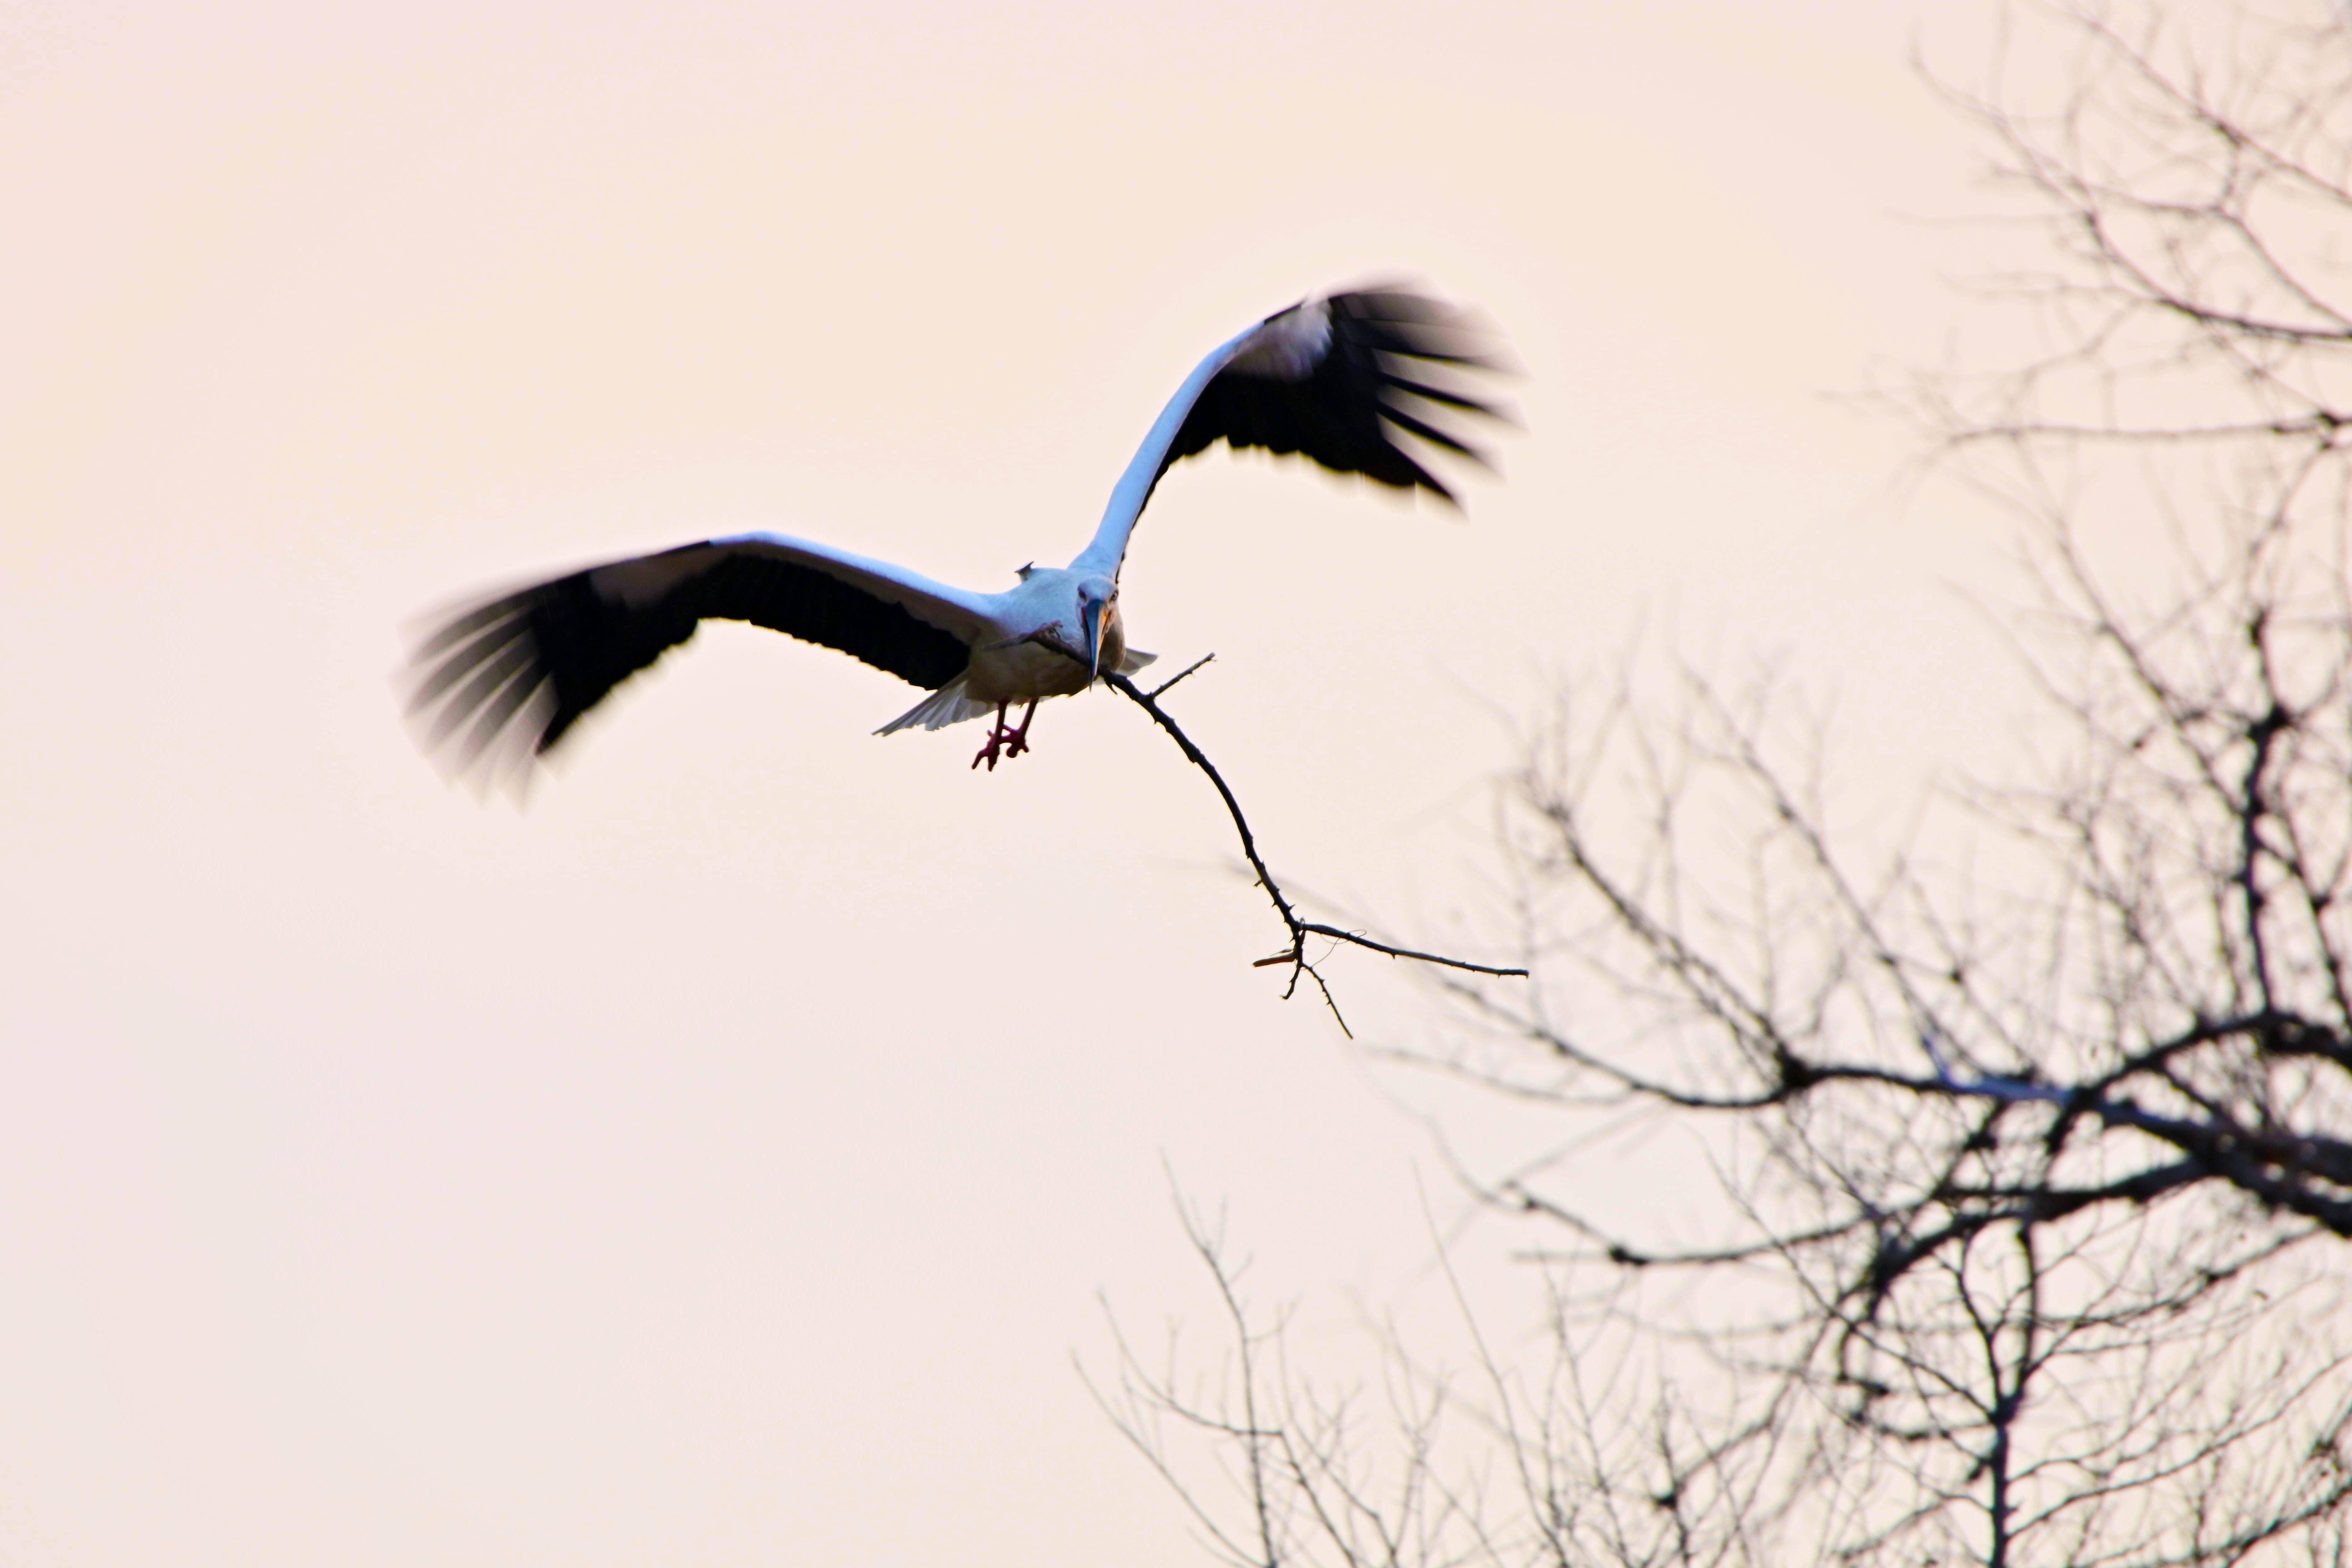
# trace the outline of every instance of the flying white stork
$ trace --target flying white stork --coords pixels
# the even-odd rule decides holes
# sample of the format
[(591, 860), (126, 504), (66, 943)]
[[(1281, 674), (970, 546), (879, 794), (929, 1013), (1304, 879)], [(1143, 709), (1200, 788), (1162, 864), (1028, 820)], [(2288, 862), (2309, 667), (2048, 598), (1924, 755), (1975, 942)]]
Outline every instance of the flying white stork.
[[(1458, 504), (1452, 491), (1394, 437), (1398, 432), (1491, 468), (1487, 456), (1433, 418), (1505, 416), (1501, 408), (1461, 389), (1465, 372), (1502, 369), (1484, 328), (1467, 313), (1398, 287), (1374, 287), (1307, 300), (1267, 318), (1210, 353), (1177, 389), (1116, 485), (1094, 538), (1066, 569), (1023, 567), (1011, 589), (974, 593), (823, 544), (767, 532), (720, 538), (597, 565), (483, 602), (449, 618), (415, 650), (411, 703), (432, 747), (448, 751), (458, 773), (548, 752), (622, 682), (691, 637), (704, 618), (739, 619), (836, 649), (932, 691), (876, 733), (942, 727), (994, 710), (995, 723), (973, 766), (1021, 754), (1039, 700), (1085, 691), (1104, 671), (1132, 672), (1152, 658), (1127, 647), (1118, 605), (1118, 574), (1129, 538), (1160, 477), (1175, 463), (1217, 443), (1303, 455), (1327, 468)], [(1005, 722), (1012, 704), (1025, 704), (1017, 728)]]

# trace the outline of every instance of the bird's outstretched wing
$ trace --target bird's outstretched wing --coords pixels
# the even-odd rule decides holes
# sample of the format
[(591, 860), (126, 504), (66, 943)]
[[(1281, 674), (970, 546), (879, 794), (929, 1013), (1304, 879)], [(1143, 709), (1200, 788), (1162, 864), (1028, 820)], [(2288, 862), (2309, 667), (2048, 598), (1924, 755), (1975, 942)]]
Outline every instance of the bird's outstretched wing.
[(1308, 300), (1272, 316), (1210, 353), (1178, 389), (1115, 488), (1097, 535), (1075, 565), (1115, 574), (1133, 528), (1162, 474), (1175, 463), (1216, 443), (1304, 456), (1328, 469), (1404, 489), (1421, 489), (1457, 505), (1454, 492), (1396, 438), (1398, 431), (1486, 467), (1492, 461), (1458, 431), (1460, 421), (1508, 418), (1505, 407), (1464, 390), (1471, 373), (1506, 371), (1492, 332), (1473, 314), (1402, 288), (1376, 287)]
[(459, 773), (548, 751), (619, 684), (692, 637), (702, 619), (742, 620), (846, 653), (921, 687), (943, 687), (966, 668), (972, 643), (985, 633), (992, 596), (948, 587), (900, 568), (783, 536), (755, 534), (706, 542), (592, 567), (459, 610), (432, 631), (413, 654), (410, 706), (427, 741)]

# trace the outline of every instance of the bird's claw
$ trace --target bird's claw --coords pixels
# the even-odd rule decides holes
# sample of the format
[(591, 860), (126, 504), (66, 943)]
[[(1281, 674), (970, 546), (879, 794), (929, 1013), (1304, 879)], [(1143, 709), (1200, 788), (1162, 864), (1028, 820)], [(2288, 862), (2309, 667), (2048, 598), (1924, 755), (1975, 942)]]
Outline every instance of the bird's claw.
[(1000, 759), (1008, 760), (1030, 750), (1025, 736), (1025, 728), (1017, 731), (1000, 723), (992, 731), (987, 742), (974, 759), (971, 766), (976, 770), (984, 763), (992, 773)]
[(992, 773), (1000, 758), (1007, 760), (1024, 753), (1030, 749), (1026, 737), (1029, 726), (1035, 714), (1036, 703), (1033, 699), (1024, 710), (1022, 721), (1017, 729), (1006, 723), (1007, 705), (1000, 705), (995, 721), (988, 741), (971, 764), (974, 769), (984, 763)]

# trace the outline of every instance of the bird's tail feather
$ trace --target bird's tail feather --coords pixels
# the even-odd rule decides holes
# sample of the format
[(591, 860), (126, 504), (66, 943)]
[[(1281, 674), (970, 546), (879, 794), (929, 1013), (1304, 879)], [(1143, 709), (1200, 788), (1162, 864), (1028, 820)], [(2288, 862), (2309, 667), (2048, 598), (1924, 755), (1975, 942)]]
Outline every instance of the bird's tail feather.
[(959, 676), (903, 714), (876, 731), (875, 734), (887, 734), (913, 727), (934, 731), (992, 712), (992, 705), (971, 699), (966, 693), (966, 676)]
[[(880, 736), (912, 728), (934, 731), (992, 712), (993, 705), (970, 698), (966, 693), (966, 676), (960, 676), (904, 713), (873, 732)], [(1130, 675), (1153, 662), (1157, 655), (1129, 648), (1120, 663), (1119, 674)]]

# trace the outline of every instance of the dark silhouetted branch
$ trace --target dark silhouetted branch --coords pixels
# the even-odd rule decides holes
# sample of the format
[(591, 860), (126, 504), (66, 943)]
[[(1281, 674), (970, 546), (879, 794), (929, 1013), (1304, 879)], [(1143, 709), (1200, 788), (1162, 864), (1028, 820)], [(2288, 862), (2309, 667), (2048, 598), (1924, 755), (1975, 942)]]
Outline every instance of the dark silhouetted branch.
[(1103, 679), (1139, 706), (1173, 739), (1188, 760), (1210, 779), (1227, 809), (1255, 880), (1267, 893), (1292, 942), (1288, 950), (1256, 962), (1260, 967), (1289, 965), (1292, 976), (1285, 998), (1294, 994), (1300, 975), (1312, 978), (1343, 1031), (1352, 1037), (1324, 977), (1307, 955), (1307, 940), (1317, 937), (1393, 957), (1496, 977), (1526, 977), (1527, 969), (1492, 966), (1435, 953), (1393, 946), (1329, 924), (1302, 919), (1268, 869), (1235, 795), (1214, 765), (1159, 703), (1158, 697), (1208, 662), (1213, 654), (1193, 664), (1149, 694), (1123, 675), (1110, 674)]

